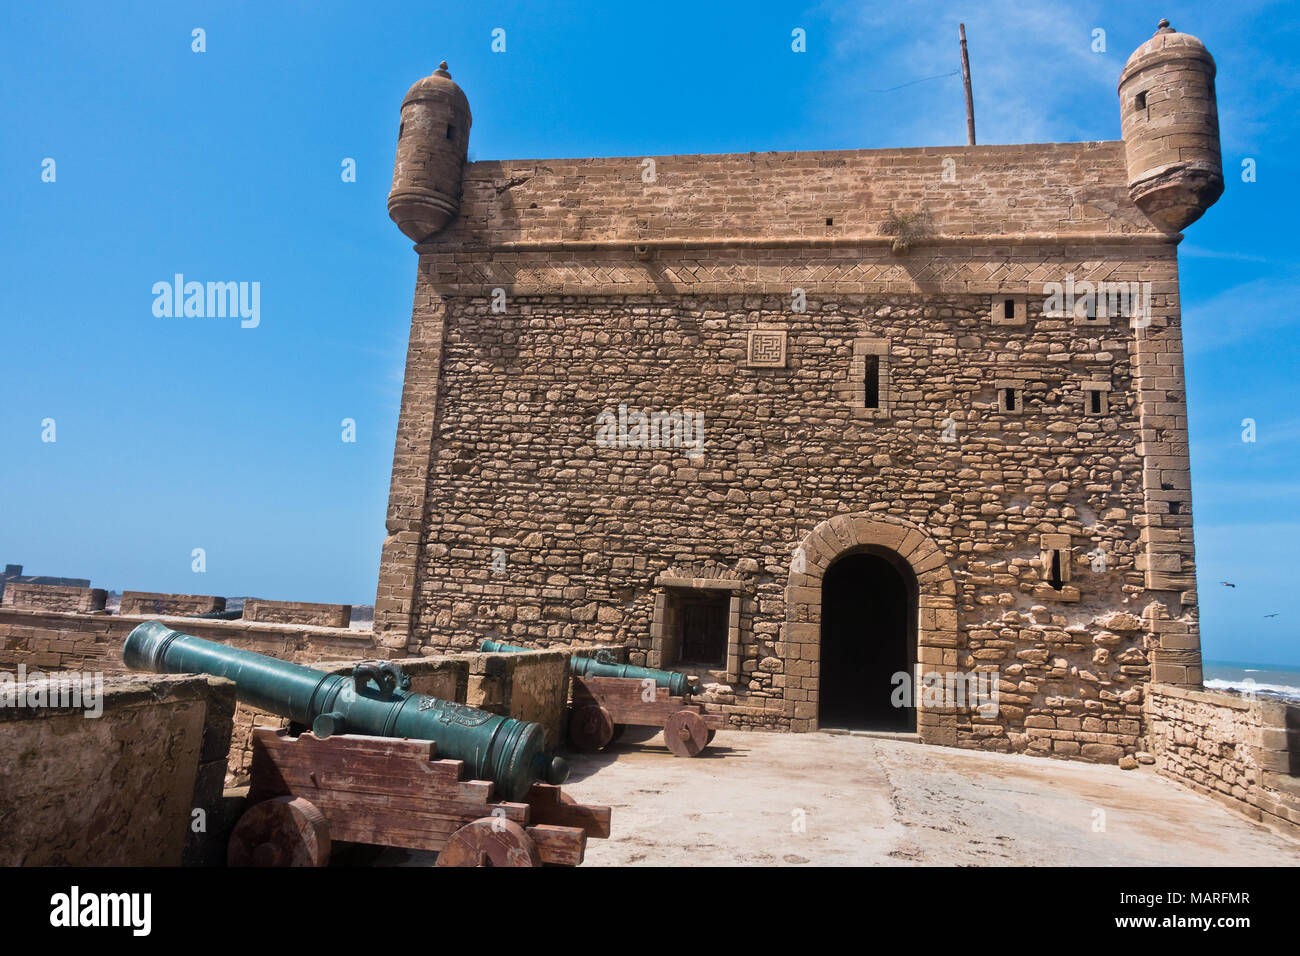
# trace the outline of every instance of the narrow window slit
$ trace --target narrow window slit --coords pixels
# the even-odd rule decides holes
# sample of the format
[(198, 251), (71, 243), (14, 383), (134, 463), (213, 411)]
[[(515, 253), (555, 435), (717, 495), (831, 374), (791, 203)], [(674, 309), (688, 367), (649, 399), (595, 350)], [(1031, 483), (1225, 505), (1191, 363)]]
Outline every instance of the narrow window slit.
[(1051, 565), (1049, 578), (1049, 582), (1052, 588), (1056, 590), (1061, 590), (1063, 583), (1061, 568), (1061, 551), (1054, 549), (1051, 553)]
[(863, 355), (864, 363), (864, 408), (875, 409), (880, 408), (880, 356), (873, 354)]

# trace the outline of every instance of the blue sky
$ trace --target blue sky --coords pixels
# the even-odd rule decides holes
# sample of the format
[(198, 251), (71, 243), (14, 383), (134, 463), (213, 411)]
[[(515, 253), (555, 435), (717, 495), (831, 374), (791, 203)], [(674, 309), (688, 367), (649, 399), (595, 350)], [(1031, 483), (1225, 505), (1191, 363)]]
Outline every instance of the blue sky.
[[(967, 22), (980, 143), (1118, 139), (1117, 77), (1124, 61), (1163, 16), (1204, 40), (1216, 59), (1227, 193), (1187, 234), (1181, 253), (1200, 584), (1207, 659), (1300, 663), (1294, 576), (1300, 565), (1300, 428), (1294, 227), (1300, 75), (1300, 20), (1289, 3), (679, 3), (425, 3), (9, 3), (0, 15), (0, 266), (5, 302), (0, 359), (0, 558), (39, 573), (91, 577), (97, 586), (364, 603), (374, 598), (416, 259), (385, 213), (401, 96), (446, 57), (475, 114), (470, 147), (474, 159), (947, 145), (965, 142), (960, 77), (920, 80), (957, 69), (957, 21)], [(237, 319), (156, 319), (151, 286), (180, 272), (191, 278), (261, 282), (261, 325), (242, 330)], [(790, 51), (793, 28), (807, 31), (807, 53)], [(1257, 182), (1241, 182), (1241, 161), (1256, 159)], [(506, 30), (506, 53), (490, 52), (491, 31)], [(1242, 442), (1242, 418), (1256, 419), (1257, 442)], [(194, 547), (206, 550), (206, 573), (190, 571)], [(206, 53), (191, 52), (193, 28), (206, 30)], [(357, 182), (341, 181), (343, 159), (356, 160)], [(342, 419), (356, 420), (356, 442), (341, 441)], [(45, 418), (55, 419), (57, 442), (40, 441)], [(44, 158), (55, 159), (56, 182), (41, 182)], [(1105, 52), (1093, 52), (1094, 29), (1105, 30)]]

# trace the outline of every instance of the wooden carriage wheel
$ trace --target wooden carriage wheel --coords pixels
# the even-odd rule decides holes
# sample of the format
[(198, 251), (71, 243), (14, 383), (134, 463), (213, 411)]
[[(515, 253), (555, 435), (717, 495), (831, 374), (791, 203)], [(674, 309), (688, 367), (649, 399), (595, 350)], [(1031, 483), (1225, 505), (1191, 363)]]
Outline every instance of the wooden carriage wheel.
[(482, 866), (505, 867), (537, 867), (542, 865), (537, 845), (520, 825), (503, 817), (483, 817), (465, 825), (453, 833), (445, 848), (439, 852), (435, 865), (439, 867), (473, 867)]
[(320, 810), (309, 801), (301, 797), (280, 796), (255, 804), (242, 815), (233, 830), (228, 843), (227, 864), (233, 867), (253, 866), (258, 867), (324, 866), (329, 862), (331, 843), (328, 824)]
[(570, 714), (569, 725), (569, 740), (576, 749), (587, 751), (599, 751), (608, 745), (614, 735), (614, 723), (608, 710), (594, 701), (576, 706)]
[(669, 750), (677, 756), (693, 757), (700, 753), (707, 745), (709, 732), (702, 716), (697, 711), (684, 709), (675, 712), (669, 716), (663, 731), (665, 742)]

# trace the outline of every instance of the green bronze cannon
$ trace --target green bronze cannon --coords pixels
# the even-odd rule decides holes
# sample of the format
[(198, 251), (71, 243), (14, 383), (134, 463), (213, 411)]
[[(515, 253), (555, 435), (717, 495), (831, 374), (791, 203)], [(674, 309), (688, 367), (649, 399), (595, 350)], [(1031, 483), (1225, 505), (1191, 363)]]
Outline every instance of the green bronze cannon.
[[(692, 677), (681, 673), (618, 663), (603, 652), (597, 652), (595, 658), (576, 653), (570, 658), (569, 667), (570, 673), (576, 676), (629, 678), (640, 680), (654, 680), (657, 686), (668, 690), (671, 696), (688, 696), (693, 692)], [(515, 653), (531, 650), (523, 647), (487, 640), (480, 644), (480, 651), (487, 653)]]
[[(691, 702), (690, 696), (697, 691), (686, 674), (617, 663), (607, 653), (598, 651), (593, 658), (580, 652), (569, 657), (569, 672), (572, 677), (572, 690), (568, 724), (569, 743), (578, 750), (598, 751), (619, 738), (626, 726), (662, 726), (665, 745), (677, 756), (696, 756), (711, 742), (716, 731), (726, 725), (725, 715), (709, 712), (704, 704)], [(515, 653), (529, 649), (488, 640), (479, 645), (482, 652)]]
[(463, 760), (472, 778), (494, 781), (507, 800), (522, 800), (534, 782), (561, 784), (568, 776), (567, 762), (544, 751), (544, 730), (539, 724), (496, 715), (472, 707), (409, 692), (410, 680), (395, 664), (385, 661), (367, 662), (356, 667), (351, 675), (332, 674), (177, 632), (156, 621), (142, 623), (131, 632), (123, 647), (123, 660), (130, 669), (166, 673), (200, 673), (232, 679), (239, 701), (310, 727), (317, 738), (346, 733), (435, 741), (439, 758)]

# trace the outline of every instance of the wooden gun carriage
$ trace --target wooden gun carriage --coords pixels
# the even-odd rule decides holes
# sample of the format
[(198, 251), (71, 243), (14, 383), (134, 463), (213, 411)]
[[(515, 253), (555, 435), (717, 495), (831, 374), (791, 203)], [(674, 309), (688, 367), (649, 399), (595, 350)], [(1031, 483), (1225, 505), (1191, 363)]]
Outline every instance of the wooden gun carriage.
[(568, 728), (570, 742), (577, 749), (598, 751), (620, 738), (628, 725), (662, 727), (665, 745), (676, 756), (693, 757), (702, 752), (726, 723), (725, 715), (708, 713), (703, 705), (690, 702), (689, 695), (675, 696), (649, 678), (582, 676), (573, 674)]
[(577, 804), (557, 786), (535, 781), (521, 801), (497, 800), (492, 781), (465, 779), (465, 762), (439, 758), (433, 741), (342, 734), (321, 739), (308, 732), (296, 737), (283, 730), (256, 728), (254, 734), (249, 806), (232, 831), (227, 857), (230, 866), (321, 866), (327, 864), (333, 840), (438, 852), (437, 866), (499, 866), (580, 865), (588, 837), (609, 837), (610, 808)]

